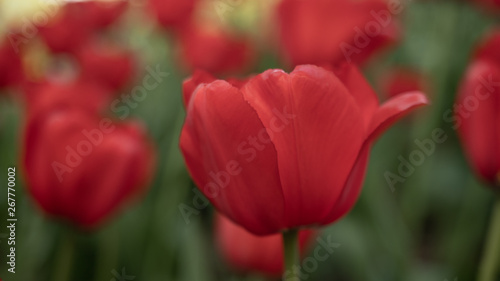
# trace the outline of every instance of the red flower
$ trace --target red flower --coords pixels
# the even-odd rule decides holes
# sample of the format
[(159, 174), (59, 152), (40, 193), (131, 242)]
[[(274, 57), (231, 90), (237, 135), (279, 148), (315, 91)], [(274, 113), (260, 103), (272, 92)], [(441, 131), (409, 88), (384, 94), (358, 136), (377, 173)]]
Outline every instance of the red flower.
[(336, 63), (347, 60), (360, 64), (364, 63), (377, 52), (395, 42), (398, 36), (398, 29), (394, 19), (396, 12), (389, 8), (383, 0), (367, 0), (363, 1), (347, 0), (306, 0), (283, 0), (278, 7), (278, 18), (280, 29), (280, 39), (288, 60), (294, 65), (303, 64), (313, 64)]
[(39, 83), (34, 83), (27, 85), (24, 90), (27, 102), (27, 111), (32, 117), (52, 111), (57, 110), (82, 109), (95, 114), (100, 112), (107, 106), (112, 98), (114, 93), (98, 84), (86, 82), (80, 80), (69, 82), (52, 82), (46, 81)]
[[(243, 272), (258, 272), (273, 277), (279, 277), (283, 272), (284, 267), (283, 262), (283, 242), (282, 235), (277, 234), (266, 236), (257, 236), (250, 233), (243, 228), (232, 222), (222, 215), (217, 214), (216, 218), (215, 233), (217, 245), (222, 255), (229, 264), (236, 269)], [(299, 244), (303, 254), (311, 241), (316, 235), (315, 231), (307, 230), (302, 230), (299, 236)]]
[(157, 21), (166, 29), (175, 28), (188, 22), (191, 20), (195, 7), (199, 0), (184, 0), (180, 1), (176, 0), (148, 0), (148, 2), (151, 14), (156, 17)]
[(12, 46), (10, 40), (6, 38), (2, 41), (0, 41), (0, 66), (1, 64), (0, 73), (0, 88), (20, 85), (19, 84), (23, 81), (24, 75), (21, 59), (18, 53), (16, 53), (14, 46)]
[(409, 69), (397, 68), (399, 69), (394, 69), (383, 77), (382, 82), (382, 89), (384, 94), (389, 98), (394, 97), (402, 93), (417, 91), (425, 92), (426, 86), (425, 80), (423, 76), (419, 73)]
[(96, 1), (86, 1), (84, 2), (72, 2), (66, 3), (56, 15), (55, 17), (50, 20), (48, 24), (39, 26), (40, 35), (43, 39), (51, 51), (55, 53), (72, 53), (79, 49), (95, 32), (113, 23), (125, 10), (129, 1), (118, 1), (111, 3), (99, 3)]
[(499, 83), (500, 79), (500, 56), (497, 54), (500, 47), (500, 33), (497, 32), (492, 35), (480, 48), (475, 58), (468, 68), (463, 82), (460, 89), (460, 93), (458, 97), (455, 116), (461, 139), (466, 153), (471, 164), (477, 173), (486, 181), (494, 186), (500, 186), (500, 87)]
[(373, 91), (356, 68), (347, 64), (333, 73), (317, 66), (304, 65), (296, 68), (292, 73), (288, 74), (280, 70), (269, 70), (252, 78), (239, 89), (222, 80), (199, 85), (188, 99), (187, 115), (181, 136), (180, 145), (190, 173), (198, 187), (211, 201), (219, 211), (254, 234), (264, 235), (277, 233), (286, 229), (332, 223), (348, 212), (354, 204), (359, 194), (367, 164), (370, 147), (377, 136), (394, 122), (412, 109), (427, 103), (425, 96), (418, 92), (397, 96), (380, 107)]
[(76, 55), (81, 67), (82, 77), (90, 81), (101, 83), (113, 90), (117, 91), (124, 88), (133, 79), (135, 64), (133, 57), (133, 53), (115, 46), (96, 43), (93, 42), (82, 47)]
[[(128, 122), (116, 124), (107, 118), (99, 118), (97, 114), (85, 107), (77, 108), (76, 102), (64, 101), (58, 93), (55, 101), (51, 103), (47, 98), (40, 96), (40, 102), (30, 110), (24, 133), (23, 150), (23, 163), (29, 192), (40, 207), (51, 216), (67, 220), (83, 228), (92, 228), (100, 224), (113, 213), (120, 209), (129, 201), (144, 192), (151, 178), (154, 167), (154, 151), (141, 126), (133, 122)], [(71, 99), (77, 95), (66, 95), (66, 98)]]
[(223, 74), (241, 72), (248, 68), (254, 59), (255, 53), (253, 48), (248, 40), (244, 38), (239, 38), (220, 29), (216, 29), (190, 26), (184, 28), (179, 32), (179, 36), (181, 51), (181, 56), (186, 67), (190, 69), (201, 69), (212, 73)]

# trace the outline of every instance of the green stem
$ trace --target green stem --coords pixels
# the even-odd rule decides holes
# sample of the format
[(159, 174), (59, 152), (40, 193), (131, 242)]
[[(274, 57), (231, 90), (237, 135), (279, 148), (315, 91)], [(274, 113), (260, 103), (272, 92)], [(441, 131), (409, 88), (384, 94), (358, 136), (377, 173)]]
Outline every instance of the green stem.
[(54, 271), (54, 276), (53, 280), (58, 281), (66, 281), (71, 280), (72, 271), (73, 263), (75, 252), (75, 247), (76, 247), (74, 234), (70, 231), (64, 231), (61, 244), (60, 245), (57, 253)]
[(96, 268), (96, 280), (109, 280), (108, 276), (111, 276), (111, 270), (116, 268), (118, 257), (119, 248), (118, 231), (116, 223), (109, 226), (105, 230), (101, 232), (98, 238), (98, 253)]
[(298, 242), (299, 233), (299, 229), (291, 230), (283, 233), (284, 253), (285, 276), (287, 276), (286, 281), (299, 281), (299, 276), (294, 275), (294, 268), (300, 265), (299, 240)]
[(496, 276), (498, 272), (498, 268), (500, 264), (500, 196), (498, 196), (495, 204), (491, 220), (490, 227), (482, 261), (480, 267), (479, 272), (478, 281), (492, 281), (496, 280)]

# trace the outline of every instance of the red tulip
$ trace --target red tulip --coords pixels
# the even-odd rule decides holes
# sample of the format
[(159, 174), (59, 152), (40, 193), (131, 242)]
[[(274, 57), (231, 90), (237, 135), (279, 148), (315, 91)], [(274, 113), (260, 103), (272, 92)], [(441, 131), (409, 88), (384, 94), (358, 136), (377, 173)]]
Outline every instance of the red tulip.
[(151, 13), (163, 27), (167, 29), (176, 28), (190, 21), (192, 17), (195, 7), (199, 0), (184, 0), (180, 1), (176, 0), (148, 0), (149, 7)]
[(237, 37), (222, 30), (202, 27), (194, 27), (192, 26), (181, 29), (179, 37), (181, 49), (181, 56), (186, 67), (190, 69), (201, 69), (213, 73), (221, 74), (241, 72), (248, 68), (252, 62), (255, 55), (254, 50), (249, 41), (243, 38)]
[[(218, 214), (216, 218), (215, 234), (219, 250), (227, 262), (235, 269), (244, 272), (258, 272), (273, 277), (279, 277), (283, 272), (284, 267), (283, 262), (283, 240), (281, 235), (277, 234), (266, 236), (257, 236), (252, 234), (223, 216)], [(316, 234), (314, 231), (306, 230), (302, 230), (299, 236), (300, 247), (303, 254)]]
[(497, 51), (500, 47), (500, 33), (495, 33), (481, 47), (475, 58), (469, 66), (460, 89), (460, 93), (458, 97), (455, 116), (459, 132), (465, 151), (470, 163), (478, 174), (487, 182), (493, 186), (500, 186), (500, 70), (500, 58)]
[(16, 52), (9, 39), (5, 39), (2, 41), (0, 41), (0, 64), (1, 66), (0, 71), (0, 88), (20, 85), (19, 84), (23, 81), (24, 75), (21, 58), (19, 54)]
[(290, 75), (280, 70), (269, 70), (248, 80), (242, 87), (238, 88), (223, 80), (199, 85), (192, 94), (188, 93), (187, 115), (181, 136), (180, 145), (191, 176), (202, 192), (206, 195), (219, 211), (254, 234), (261, 235), (272, 234), (294, 228), (329, 224), (337, 220), (351, 209), (359, 195), (367, 164), (370, 147), (376, 137), (398, 119), (416, 107), (426, 104), (427, 100), (421, 92), (415, 92), (397, 96), (381, 106), (369, 85), (354, 66), (346, 65), (332, 72), (316, 66), (306, 65), (297, 67)]
[(388, 73), (383, 77), (382, 84), (382, 88), (387, 97), (391, 98), (403, 93), (417, 91), (425, 91), (426, 85), (424, 77), (419, 73), (409, 69), (395, 69)]
[(82, 109), (95, 114), (98, 113), (107, 107), (114, 93), (98, 84), (80, 81), (65, 82), (55, 82), (43, 81), (45, 82), (27, 85), (24, 90), (27, 101), (27, 110), (31, 116), (37, 116), (44, 113), (56, 110), (78, 109)]
[(294, 65), (303, 64), (321, 64), (330, 63), (334, 64), (345, 61), (363, 64), (377, 52), (394, 43), (399, 35), (397, 25), (394, 18), (396, 12), (392, 9), (382, 0), (367, 0), (363, 1), (347, 0), (306, 0), (283, 0), (278, 7), (278, 13), (277, 17), (279, 22), (281, 43), (289, 62)]
[(115, 46), (96, 43), (93, 42), (80, 48), (76, 55), (81, 67), (82, 77), (90, 81), (101, 83), (113, 90), (117, 91), (123, 89), (126, 85), (130, 83), (134, 75), (135, 63), (133, 57), (133, 53)]
[(133, 122), (128, 122), (116, 124), (107, 118), (99, 118), (96, 114), (84, 109), (68, 106), (61, 106), (65, 103), (59, 102), (59, 106), (51, 106), (44, 111), (30, 112), (24, 133), (23, 165), (29, 192), (40, 207), (49, 215), (69, 221), (82, 228), (90, 229), (99, 225), (112, 214), (123, 207), (130, 200), (143, 193), (152, 177), (154, 165), (154, 152), (141, 126)]
[(43, 39), (51, 51), (55, 53), (74, 53), (81, 46), (97, 31), (111, 24), (123, 13), (127, 6), (128, 1), (120, 1), (104, 4), (96, 1), (74, 2), (67, 2), (60, 10), (55, 17), (50, 20), (48, 24), (39, 27), (40, 34)]

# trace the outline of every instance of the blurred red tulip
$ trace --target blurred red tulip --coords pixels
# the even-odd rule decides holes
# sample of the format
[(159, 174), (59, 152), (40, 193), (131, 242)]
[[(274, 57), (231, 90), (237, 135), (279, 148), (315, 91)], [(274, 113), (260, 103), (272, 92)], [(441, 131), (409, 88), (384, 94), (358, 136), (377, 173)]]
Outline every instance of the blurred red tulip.
[(306, 0), (283, 0), (278, 7), (278, 13), (277, 17), (279, 22), (281, 45), (289, 62), (294, 65), (303, 64), (334, 64), (344, 61), (362, 64), (368, 61), (374, 54), (392, 44), (399, 38), (399, 31), (394, 15), (402, 11), (394, 11), (382, 0), (366, 0), (362, 1), (348, 0)]
[(21, 59), (19, 53), (17, 53), (15, 48), (11, 44), (8, 38), (5, 38), (2, 42), (0, 38), (0, 89), (6, 87), (17, 86), (23, 81), (24, 75)]
[(107, 118), (100, 118), (84, 110), (74, 110), (55, 109), (40, 114), (35, 118), (29, 118), (25, 129), (23, 163), (29, 192), (40, 207), (51, 216), (67, 220), (84, 229), (90, 229), (97, 226), (136, 196), (144, 192), (152, 177), (154, 166), (154, 152), (141, 127), (137, 124), (131, 122), (116, 124)]
[(336, 221), (351, 209), (359, 195), (367, 164), (370, 148), (375, 138), (394, 122), (413, 109), (427, 103), (426, 97), (418, 92), (400, 95), (380, 106), (374, 93), (360, 72), (353, 65), (346, 65), (331, 72), (317, 66), (306, 65), (296, 67), (292, 73), (288, 74), (280, 70), (269, 70), (248, 80), (240, 89), (223, 80), (199, 85), (190, 96), (187, 106), (187, 115), (181, 136), (180, 145), (190, 173), (198, 187), (211, 201), (219, 211), (254, 234), (263, 235), (278, 233), (284, 230), (315, 225), (325, 225)]
[(184, 64), (190, 69), (201, 69), (212, 73), (223, 74), (241, 72), (248, 68), (254, 59), (255, 52), (249, 41), (245, 38), (239, 38), (220, 29), (216, 29), (203, 27), (192, 27), (184, 27), (179, 33), (181, 49), (181, 54)]
[(93, 33), (113, 23), (126, 9), (128, 1), (120, 1), (101, 3), (97, 1), (67, 2), (58, 12), (55, 17), (50, 20), (48, 24), (39, 26), (40, 34), (44, 41), (52, 52), (57, 53), (73, 53), (89, 39)]
[(115, 46), (96, 43), (92, 41), (92, 43), (82, 46), (76, 55), (81, 67), (82, 78), (91, 81), (101, 83), (113, 90), (117, 91), (122, 89), (128, 84), (130, 84), (134, 74), (135, 65), (133, 53)]
[(393, 70), (385, 75), (382, 79), (382, 91), (389, 99), (403, 93), (417, 91), (426, 92), (426, 85), (424, 77), (419, 73), (409, 69), (399, 68)]
[[(221, 253), (229, 264), (237, 270), (244, 272), (258, 272), (273, 277), (279, 277), (283, 272), (284, 267), (283, 262), (283, 240), (282, 235), (277, 234), (266, 236), (257, 236), (250, 233), (243, 228), (232, 222), (222, 215), (217, 214), (216, 218), (215, 233), (218, 247)], [(299, 235), (299, 240), (301, 251), (303, 254), (307, 247), (317, 234), (313, 231), (309, 230), (303, 230)]]
[(148, 2), (151, 14), (156, 18), (160, 25), (166, 29), (176, 28), (190, 21), (192, 17), (195, 7), (199, 0), (184, 0), (180, 1), (176, 0), (148, 0)]
[(32, 117), (52, 111), (56, 110), (79, 109), (84, 110), (96, 114), (103, 110), (109, 103), (113, 96), (114, 92), (98, 84), (79, 80), (70, 82), (52, 82), (46, 81), (39, 83), (33, 83), (25, 86), (24, 90), (26, 99), (27, 111)]
[(471, 164), (477, 173), (487, 182), (493, 186), (500, 187), (500, 71), (500, 61), (498, 51), (500, 48), (500, 33), (495, 33), (481, 47), (476, 57), (469, 66), (462, 84), (455, 109), (455, 119), (463, 145), (465, 151)]

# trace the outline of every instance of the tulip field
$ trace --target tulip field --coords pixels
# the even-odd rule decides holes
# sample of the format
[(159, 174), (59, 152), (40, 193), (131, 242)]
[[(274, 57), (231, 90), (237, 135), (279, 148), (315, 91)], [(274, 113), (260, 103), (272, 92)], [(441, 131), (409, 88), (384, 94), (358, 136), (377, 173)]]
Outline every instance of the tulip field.
[(33, 0), (0, 0), (0, 281), (277, 281), (500, 281), (500, 2), (496, 0)]

